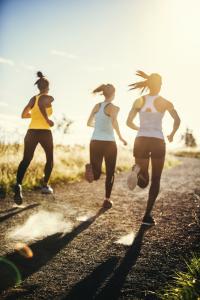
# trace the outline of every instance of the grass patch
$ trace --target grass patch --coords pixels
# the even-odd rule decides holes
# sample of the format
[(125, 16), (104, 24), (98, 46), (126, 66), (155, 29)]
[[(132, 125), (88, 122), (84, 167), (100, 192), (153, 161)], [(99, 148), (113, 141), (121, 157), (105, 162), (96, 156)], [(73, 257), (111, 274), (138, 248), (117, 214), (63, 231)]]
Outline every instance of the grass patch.
[(179, 157), (183, 157), (196, 158), (200, 159), (200, 150), (198, 149), (191, 148), (188, 148), (174, 152), (174, 155)]
[(200, 258), (193, 254), (193, 255), (188, 264), (186, 261), (186, 271), (184, 272), (177, 272), (172, 283), (167, 285), (158, 295), (158, 297), (162, 300), (199, 300), (200, 298)]
[[(89, 147), (85, 147), (80, 145), (70, 146), (56, 145), (54, 153), (54, 168), (51, 177), (51, 184), (66, 183), (82, 179), (84, 174), (84, 166), (89, 160)], [(23, 146), (18, 144), (0, 144), (0, 188), (8, 192), (15, 182), (17, 169), (23, 155)], [(45, 155), (43, 150), (39, 145), (35, 152), (34, 157), (28, 169), (24, 178), (23, 185), (26, 188), (31, 188), (38, 185), (41, 178), (42, 178), (43, 174), (45, 159)], [(117, 173), (129, 170), (134, 162), (132, 154), (132, 149), (123, 147), (118, 147), (118, 154), (116, 171)], [(178, 160), (171, 155), (167, 155), (165, 165), (166, 169), (172, 167), (178, 164)], [(105, 171), (105, 166), (103, 166), (103, 171)]]

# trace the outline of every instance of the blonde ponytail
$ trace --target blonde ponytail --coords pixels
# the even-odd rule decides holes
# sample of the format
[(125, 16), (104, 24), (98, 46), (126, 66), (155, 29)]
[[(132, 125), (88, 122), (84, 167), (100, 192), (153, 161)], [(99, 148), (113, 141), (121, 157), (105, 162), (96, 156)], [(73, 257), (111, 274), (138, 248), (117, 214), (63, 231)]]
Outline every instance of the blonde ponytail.
[(93, 91), (92, 93), (96, 94), (95, 93), (103, 92), (105, 90), (106, 86), (107, 85), (103, 84), (101, 85), (94, 90)]

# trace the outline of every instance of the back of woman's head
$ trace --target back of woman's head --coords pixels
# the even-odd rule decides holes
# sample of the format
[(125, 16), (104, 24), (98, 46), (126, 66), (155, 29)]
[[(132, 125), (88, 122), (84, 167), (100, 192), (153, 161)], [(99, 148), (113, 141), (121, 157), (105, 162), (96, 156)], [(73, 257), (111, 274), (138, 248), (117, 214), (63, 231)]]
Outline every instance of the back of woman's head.
[(111, 97), (115, 92), (115, 87), (111, 84), (103, 84), (101, 85), (94, 90), (93, 89), (93, 93), (99, 93), (103, 94), (106, 98)]
[(144, 79), (143, 81), (136, 82), (132, 84), (128, 85), (131, 87), (130, 90), (135, 89), (140, 89), (141, 91), (141, 93), (146, 90), (154, 91), (156, 92), (160, 90), (162, 83), (162, 77), (157, 73), (153, 73), (149, 75), (148, 75), (142, 71), (137, 71), (136, 74)]
[(39, 78), (35, 83), (40, 91), (44, 91), (48, 89), (49, 87), (49, 82), (42, 73), (43, 72), (38, 71), (37, 73), (37, 77)]

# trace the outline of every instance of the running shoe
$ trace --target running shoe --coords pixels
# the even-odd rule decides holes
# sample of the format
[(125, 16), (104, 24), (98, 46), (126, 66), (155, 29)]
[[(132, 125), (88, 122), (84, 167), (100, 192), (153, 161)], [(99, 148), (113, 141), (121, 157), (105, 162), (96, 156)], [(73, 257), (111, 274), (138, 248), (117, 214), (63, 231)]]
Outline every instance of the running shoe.
[(17, 205), (21, 205), (22, 203), (23, 197), (22, 192), (22, 188), (20, 184), (16, 184), (14, 187), (14, 201)]
[(134, 165), (132, 168), (131, 172), (130, 173), (127, 178), (127, 185), (130, 190), (134, 190), (137, 185), (138, 179), (138, 174), (140, 170), (140, 167), (138, 165)]
[(53, 190), (51, 186), (47, 185), (45, 187), (44, 185), (41, 189), (41, 193), (44, 194), (53, 194)]
[(89, 183), (93, 182), (94, 178), (93, 169), (92, 170), (92, 165), (88, 163), (88, 164), (85, 165), (85, 178)]
[(103, 208), (108, 209), (112, 208), (113, 204), (113, 202), (109, 200), (105, 199), (102, 206)]
[(147, 215), (149, 216), (144, 216), (143, 220), (142, 221), (143, 226), (144, 225), (151, 226), (156, 225), (156, 223), (154, 219), (151, 215)]

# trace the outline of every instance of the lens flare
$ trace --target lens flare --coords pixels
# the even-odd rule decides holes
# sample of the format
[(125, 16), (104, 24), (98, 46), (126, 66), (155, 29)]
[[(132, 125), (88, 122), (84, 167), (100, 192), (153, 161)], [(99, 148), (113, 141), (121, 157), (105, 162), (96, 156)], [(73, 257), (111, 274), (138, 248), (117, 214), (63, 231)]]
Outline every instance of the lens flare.
[(15, 265), (14, 263), (3, 257), (0, 257), (0, 275), (1, 273), (0, 288), (3, 289), (1, 290), (6, 289), (11, 286), (18, 285), (20, 284), (22, 280), (21, 275), (18, 269)]
[(15, 250), (19, 252), (19, 254), (25, 257), (25, 258), (29, 258), (29, 259), (33, 257), (33, 253), (31, 249), (28, 245), (24, 243), (18, 242), (15, 246)]

